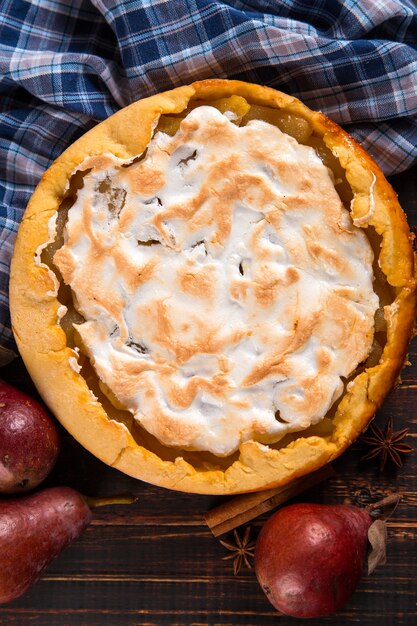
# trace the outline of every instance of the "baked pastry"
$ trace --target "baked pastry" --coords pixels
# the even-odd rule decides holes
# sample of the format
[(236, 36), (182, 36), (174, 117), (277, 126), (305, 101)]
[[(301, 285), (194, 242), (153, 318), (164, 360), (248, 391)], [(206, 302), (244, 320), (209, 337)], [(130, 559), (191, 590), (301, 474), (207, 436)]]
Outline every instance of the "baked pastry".
[(237, 81), (206, 80), (136, 102), (95, 127), (65, 151), (44, 175), (28, 206), (18, 234), (11, 270), (10, 298), (13, 328), (21, 355), (44, 400), (69, 432), (99, 459), (133, 476), (168, 488), (199, 493), (226, 494), (257, 490), (282, 484), (314, 470), (340, 455), (368, 424), (397, 379), (403, 365), (416, 314), (415, 261), (409, 229), (394, 192), (373, 160), (353, 139), (321, 113), (311, 111), (295, 98), (268, 88)]

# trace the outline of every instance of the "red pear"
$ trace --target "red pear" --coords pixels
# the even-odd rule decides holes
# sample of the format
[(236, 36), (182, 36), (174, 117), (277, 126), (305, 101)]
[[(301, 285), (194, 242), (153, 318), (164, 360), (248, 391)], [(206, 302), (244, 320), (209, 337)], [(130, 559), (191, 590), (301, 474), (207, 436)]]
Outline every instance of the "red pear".
[(106, 499), (86, 498), (72, 488), (66, 487), (53, 487), (30, 495), (0, 500), (0, 604), (16, 599), (38, 580), (44, 570), (51, 561), (60, 554), (65, 547), (80, 536), (92, 519), (91, 507), (114, 503), (132, 503), (134, 498), (127, 496)]
[(57, 459), (60, 447), (59, 437), (57, 428), (53, 420), (42, 405), (29, 396), (6, 383), (0, 380), (0, 493), (15, 493), (27, 491), (39, 485), (50, 473)]
[(373, 520), (366, 511), (350, 505), (295, 504), (283, 508), (269, 518), (263, 527), (257, 540), (255, 552), (255, 570), (260, 585), (275, 608), (282, 613), (299, 618), (321, 617), (331, 613), (343, 605), (354, 591), (362, 574), (367, 553), (368, 539), (367, 532)]

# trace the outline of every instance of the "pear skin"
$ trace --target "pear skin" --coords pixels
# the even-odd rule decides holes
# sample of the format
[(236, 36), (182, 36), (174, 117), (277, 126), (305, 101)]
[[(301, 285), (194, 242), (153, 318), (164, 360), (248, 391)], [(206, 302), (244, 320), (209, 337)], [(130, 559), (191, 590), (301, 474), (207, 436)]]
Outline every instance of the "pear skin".
[(60, 440), (56, 424), (43, 405), (28, 395), (5, 382), (0, 379), (0, 493), (5, 494), (26, 492), (38, 486), (51, 472), (57, 459), (60, 449)]
[(70, 487), (53, 487), (30, 495), (0, 500), (0, 604), (9, 602), (19, 597), (37, 581), (48, 564), (61, 553), (65, 547), (80, 536), (92, 519), (92, 512), (83, 496)]
[(368, 530), (373, 520), (365, 510), (349, 505), (337, 505), (303, 504), (288, 505), (279, 510), (267, 520), (258, 537), (255, 552), (255, 570), (259, 583), (272, 605), (280, 612), (297, 618), (308, 618), (325, 616), (335, 611), (345, 603), (356, 588), (362, 574), (367, 554), (368, 540)]

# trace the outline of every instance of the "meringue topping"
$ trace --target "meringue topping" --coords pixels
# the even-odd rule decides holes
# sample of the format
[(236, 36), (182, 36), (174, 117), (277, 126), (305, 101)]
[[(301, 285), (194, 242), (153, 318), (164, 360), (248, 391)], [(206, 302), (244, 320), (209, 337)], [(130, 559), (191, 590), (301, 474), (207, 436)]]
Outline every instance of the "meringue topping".
[(343, 392), (343, 382), (370, 353), (374, 331), (374, 316), (380, 302), (373, 289), (373, 253), (364, 232), (353, 224), (336, 191), (331, 173), (311, 147), (302, 145), (269, 123), (254, 119), (240, 127), (212, 106), (199, 106), (183, 119), (174, 137), (156, 131), (145, 154), (126, 163), (110, 154), (87, 158), (80, 168), (86, 172), (64, 229), (64, 245), (54, 254), (54, 262), (72, 291), (75, 305), (85, 321), (76, 325), (82, 351), (88, 355), (100, 380), (139, 423), (165, 445), (229, 456), (246, 440), (274, 443), (289, 432), (300, 431), (320, 421)]

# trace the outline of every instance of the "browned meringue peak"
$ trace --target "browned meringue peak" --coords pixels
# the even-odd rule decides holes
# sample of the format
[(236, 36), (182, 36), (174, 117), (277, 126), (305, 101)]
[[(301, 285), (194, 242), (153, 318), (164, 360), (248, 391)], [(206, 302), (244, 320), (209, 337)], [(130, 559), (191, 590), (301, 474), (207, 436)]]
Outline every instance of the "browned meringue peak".
[(158, 132), (150, 142), (145, 157), (129, 165), (110, 155), (89, 158), (83, 167), (92, 170), (84, 176), (84, 184), (68, 214), (63, 246), (55, 253), (54, 262), (73, 291), (77, 308), (86, 321), (77, 326), (83, 349), (89, 356), (99, 377), (123, 406), (132, 412), (141, 425), (167, 445), (228, 455), (247, 439), (268, 443), (320, 421), (343, 390), (341, 377), (346, 377), (368, 356), (371, 347), (378, 299), (372, 288), (372, 250), (363, 232), (354, 226), (335, 189), (331, 175), (311, 147), (300, 145), (297, 141), (270, 124), (255, 120), (240, 128), (213, 107), (205, 106), (194, 109), (182, 122), (174, 138)]

